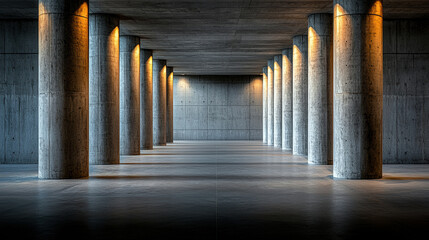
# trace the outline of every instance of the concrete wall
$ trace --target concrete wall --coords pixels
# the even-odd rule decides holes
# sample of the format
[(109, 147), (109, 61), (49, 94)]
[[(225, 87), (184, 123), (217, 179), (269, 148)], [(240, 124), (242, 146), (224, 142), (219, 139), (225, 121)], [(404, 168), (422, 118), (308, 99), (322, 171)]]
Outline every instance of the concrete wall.
[(174, 76), (173, 97), (174, 140), (262, 140), (262, 76)]
[(0, 163), (37, 163), (38, 159), (38, 51), (38, 20), (22, 20), (6, 21), (0, 21)]
[(429, 163), (429, 43), (429, 20), (384, 20), (384, 52), (383, 56), (384, 70), (383, 119), (383, 163)]
[[(384, 61), (383, 140), (383, 163), (429, 163), (429, 43), (429, 20), (384, 20)], [(176, 139), (262, 139), (262, 81), (260, 76), (174, 76), (174, 135)], [(38, 74), (38, 45), (37, 20), (1, 20), (0, 25), (0, 163), (37, 163), (38, 135), (38, 116), (37, 112), (38, 96), (37, 78)]]

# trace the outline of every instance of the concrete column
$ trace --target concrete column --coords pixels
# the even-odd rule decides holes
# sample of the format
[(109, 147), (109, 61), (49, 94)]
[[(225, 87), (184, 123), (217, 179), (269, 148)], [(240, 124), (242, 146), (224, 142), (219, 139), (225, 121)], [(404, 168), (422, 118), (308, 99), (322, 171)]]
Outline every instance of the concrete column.
[(268, 106), (267, 97), (267, 82), (268, 84), (267, 75), (267, 67), (264, 67), (263, 70), (263, 143), (267, 143), (267, 117), (268, 113), (267, 104)]
[(293, 56), (292, 52), (292, 48), (287, 48), (282, 51), (282, 149), (290, 151), (292, 150), (292, 135), (293, 137), (292, 130), (293, 123), (292, 114), (292, 80), (293, 77), (292, 72), (292, 61), (293, 63), (292, 56)]
[(169, 143), (173, 143), (173, 77), (174, 79), (173, 67), (167, 67), (167, 88), (166, 92), (167, 106), (166, 115), (167, 121), (166, 138), (166, 142)]
[(279, 147), (279, 149), (282, 145), (282, 89), (282, 55), (278, 55), (274, 56), (274, 72), (273, 70), (274, 82), (274, 128), (273, 132), (274, 136), (274, 147)]
[(308, 72), (307, 55), (308, 39), (307, 35), (301, 35), (293, 37), (293, 155), (307, 155), (307, 135), (308, 127), (307, 129), (308, 99)]
[(274, 143), (274, 70), (274, 60), (268, 60), (267, 65), (267, 99), (268, 97), (267, 105), (268, 109), (267, 110), (267, 144), (272, 146)]
[(153, 95), (152, 60), (153, 62), (152, 50), (141, 49), (140, 56), (140, 148), (145, 150), (149, 150), (153, 149)]
[(120, 154), (125, 155), (140, 155), (140, 72), (140, 38), (133, 36), (121, 36), (120, 39)]
[(382, 118), (383, 104), (382, 100), (383, 86), (383, 33), (382, 0), (334, 0), (334, 58), (333, 62), (334, 70), (334, 143), (333, 176), (337, 178), (358, 179), (382, 178)]
[(39, 0), (39, 99), (39, 169), (38, 174), (39, 178), (51, 178), (51, 179), (88, 177), (89, 154), (88, 149), (89, 145), (88, 134), (88, 80), (89, 76), (88, 35), (88, 0)]
[(313, 164), (332, 164), (332, 159), (333, 143), (332, 138), (333, 130), (332, 126), (333, 108), (333, 70), (332, 61), (333, 57), (332, 40), (332, 30), (333, 14), (311, 14), (308, 19), (308, 111), (308, 163)]
[(119, 71), (119, 17), (113, 15), (101, 14), (90, 14), (89, 33), (89, 164), (119, 164)]
[(166, 60), (154, 60), (153, 63), (153, 125), (153, 136), (154, 134), (153, 143), (156, 146), (166, 146), (166, 84)]

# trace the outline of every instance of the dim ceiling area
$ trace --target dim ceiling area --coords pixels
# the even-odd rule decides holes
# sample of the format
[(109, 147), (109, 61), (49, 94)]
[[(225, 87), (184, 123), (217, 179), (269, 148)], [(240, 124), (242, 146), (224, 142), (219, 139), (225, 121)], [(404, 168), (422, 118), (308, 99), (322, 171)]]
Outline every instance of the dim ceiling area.
[[(100, 13), (115, 14), (121, 16), (120, 34), (140, 36), (142, 48), (154, 49), (154, 59), (166, 59), (168, 65), (174, 67), (175, 74), (204, 75), (237, 75), (260, 74), (263, 66), (266, 65), (266, 60), (277, 54), (281, 54), (281, 49), (291, 46), (293, 36), (306, 33), (308, 15), (312, 13), (332, 12), (332, 0), (185, 0), (90, 0), (90, 13)], [(404, 18), (419, 18), (428, 17), (429, 11), (429, 0), (406, 1), (402, 0), (384, 0), (384, 15), (385, 19)], [(38, 6), (38, 0), (0, 0), (0, 19), (37, 18)]]

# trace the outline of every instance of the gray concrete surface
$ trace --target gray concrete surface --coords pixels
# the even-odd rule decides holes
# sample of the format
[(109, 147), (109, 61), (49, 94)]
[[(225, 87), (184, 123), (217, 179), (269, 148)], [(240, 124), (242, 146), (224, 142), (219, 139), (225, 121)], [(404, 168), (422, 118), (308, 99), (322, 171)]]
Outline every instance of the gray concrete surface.
[(294, 37), (293, 38), (293, 98), (292, 102), (293, 114), (293, 146), (292, 151), (294, 155), (307, 155), (308, 141), (308, 35), (299, 35)]
[(308, 19), (308, 111), (308, 160), (309, 164), (332, 164), (333, 158), (333, 65), (333, 32), (332, 34), (333, 14), (311, 14)]
[(273, 99), (274, 109), (273, 116), (274, 120), (273, 139), (273, 143), (274, 147), (282, 148), (282, 55), (274, 55), (274, 69), (273, 73), (274, 79), (273, 78), (274, 88), (274, 92)]
[(292, 110), (293, 86), (292, 82), (293, 78), (293, 52), (292, 48), (282, 49), (282, 149), (290, 151), (292, 150), (293, 142), (293, 119)]
[(153, 150), (153, 51), (146, 49), (141, 49), (140, 56), (140, 149), (147, 150)]
[(91, 14), (89, 20), (89, 164), (119, 164), (119, 140), (120, 122), (119, 89), (119, 16), (101, 14)]
[(156, 146), (166, 146), (166, 127), (167, 122), (166, 113), (167, 109), (166, 102), (166, 97), (167, 71), (166, 60), (153, 60), (153, 144)]
[(167, 105), (166, 116), (167, 121), (166, 126), (167, 126), (166, 133), (166, 142), (169, 143), (173, 143), (174, 135), (173, 137), (174, 132), (173, 123), (173, 91), (174, 71), (173, 67), (167, 67), (167, 73), (166, 100), (167, 98), (166, 105)]
[[(227, 1), (209, 0), (192, 0), (188, 1), (166, 0), (161, 1), (149, 0), (133, 0), (123, 1), (101, 0), (92, 0), (90, 4), (91, 13), (108, 13), (122, 16), (121, 23), (121, 34), (140, 36), (143, 48), (156, 50), (154, 57), (158, 59), (167, 59), (170, 65), (175, 67), (176, 74), (206, 75), (226, 74), (249, 75), (260, 74), (261, 67), (265, 65), (265, 60), (276, 54), (281, 54), (279, 50), (292, 45), (292, 36), (307, 33), (307, 15), (314, 13), (324, 13), (333, 12), (332, 0), (311, 0), (253, 1), (231, 0)], [(398, 0), (383, 0), (383, 13), (388, 19), (401, 18), (427, 18), (429, 11), (427, 0), (410, 1)], [(4, 18), (37, 18), (38, 3), (34, 0), (1, 0), (2, 5), (7, 6), (0, 9), (0, 15)]]
[(262, 76), (188, 76), (174, 75), (174, 96), (173, 100), (174, 108), (174, 140), (180, 140), (262, 140)]
[(140, 38), (133, 36), (120, 36), (120, 155), (136, 155), (140, 154)]
[(87, 5), (88, 1), (82, 0), (77, 1), (59, 0), (40, 0), (39, 19), (39, 104), (39, 178), (50, 178), (54, 179), (65, 178), (80, 178), (88, 176), (89, 154), (88, 150), (89, 144), (88, 128), (89, 122), (88, 112), (89, 108), (88, 104), (89, 59), (88, 9)]
[(275, 145), (274, 144), (274, 60), (273, 59), (267, 61), (267, 82), (268, 80), (267, 87), (267, 104), (268, 108), (267, 113), (267, 144), (271, 146)]
[(267, 116), (268, 112), (267, 105), (267, 87), (268, 82), (267, 77), (267, 67), (263, 67), (262, 71), (263, 87), (263, 120), (262, 118), (263, 126), (262, 125), (263, 133), (263, 143), (267, 143), (267, 120), (268, 122)]
[(429, 20), (386, 20), (383, 22), (384, 30), (384, 42), (383, 46), (384, 50), (383, 59), (384, 65), (383, 70), (384, 74), (383, 89), (383, 162), (395, 164), (406, 163), (429, 163), (429, 63), (429, 47), (428, 43), (429, 39)]
[(38, 39), (37, 20), (0, 20), (0, 164), (5, 163), (38, 163), (38, 53)]
[(383, 20), (381, 2), (374, 0), (366, 1), (354, 0), (350, 1), (340, 0), (333, 1), (337, 7), (334, 11), (334, 120), (334, 145), (333, 174), (334, 178), (358, 179), (382, 178), (382, 135), (383, 89), (383, 33), (382, 24)]
[(306, 159), (264, 145), (258, 141), (177, 141), (173, 144), (158, 148), (139, 156), (122, 156), (120, 165), (91, 165), (89, 179), (61, 181), (55, 180), (45, 181), (37, 179), (37, 165), (0, 165), (0, 226), (3, 236), (12, 236), (17, 239), (137, 239), (143, 236), (148, 239), (344, 239), (401, 239), (405, 236), (410, 239), (420, 239), (427, 234), (427, 222), (429, 218), (429, 165), (385, 165), (383, 179), (377, 180), (336, 181), (332, 179), (332, 166), (308, 165)]

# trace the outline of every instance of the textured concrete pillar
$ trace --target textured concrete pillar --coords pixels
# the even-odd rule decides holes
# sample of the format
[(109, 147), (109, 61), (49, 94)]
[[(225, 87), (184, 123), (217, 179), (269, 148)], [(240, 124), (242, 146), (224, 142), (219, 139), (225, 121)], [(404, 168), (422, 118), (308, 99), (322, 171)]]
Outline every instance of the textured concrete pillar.
[(332, 61), (333, 57), (332, 40), (332, 30), (333, 14), (311, 14), (308, 19), (308, 163), (313, 164), (332, 164), (332, 159), (333, 143), (332, 138), (333, 130), (332, 126), (333, 108), (333, 70)]
[(383, 86), (383, 32), (382, 1), (374, 0), (334, 0), (334, 62), (334, 145), (333, 174), (335, 178), (361, 179), (382, 178), (382, 116), (383, 104), (382, 100)]
[(121, 36), (120, 39), (120, 154), (125, 155), (136, 155), (140, 154), (140, 73), (140, 38), (133, 36)]
[(267, 105), (268, 107), (267, 96), (267, 87), (268, 82), (267, 75), (267, 67), (264, 67), (262, 73), (263, 71), (263, 143), (267, 143), (267, 118), (268, 112)]
[(156, 146), (166, 146), (166, 84), (167, 79), (166, 78), (166, 60), (153, 60), (153, 136), (154, 134), (153, 143)]
[(167, 67), (167, 83), (166, 96), (167, 102), (166, 119), (167, 117), (166, 142), (169, 143), (173, 143), (173, 77), (174, 79), (173, 67)]
[(274, 147), (279, 147), (279, 149), (282, 145), (282, 89), (282, 55), (278, 55), (274, 56), (274, 69), (273, 73), (274, 79), (274, 114), (274, 129), (273, 131), (274, 139), (273, 143)]
[(268, 60), (267, 65), (267, 82), (268, 80), (267, 87), (267, 99), (268, 97), (267, 105), (268, 109), (267, 110), (267, 144), (272, 146), (274, 143), (274, 70), (274, 60)]
[(90, 14), (89, 33), (89, 164), (119, 164), (119, 101), (119, 17), (113, 15), (101, 14)]
[(293, 123), (292, 112), (292, 88), (293, 90), (292, 81), (292, 64), (293, 60), (292, 58), (293, 54), (292, 48), (282, 50), (282, 149), (290, 151), (292, 150), (292, 135), (293, 137), (292, 130)]
[(140, 148), (145, 150), (149, 150), (153, 149), (153, 91), (152, 64), (153, 58), (152, 54), (152, 50), (141, 49), (140, 56)]
[(293, 155), (307, 155), (307, 135), (308, 127), (307, 129), (308, 99), (308, 72), (307, 55), (308, 39), (307, 35), (301, 35), (293, 37)]
[(87, 177), (89, 172), (88, 147), (89, 143), (88, 136), (88, 80), (89, 76), (88, 35), (88, 1), (82, 0), (39, 0), (39, 7), (39, 115), (39, 178), (50, 178), (54, 179), (65, 178), (76, 178)]

